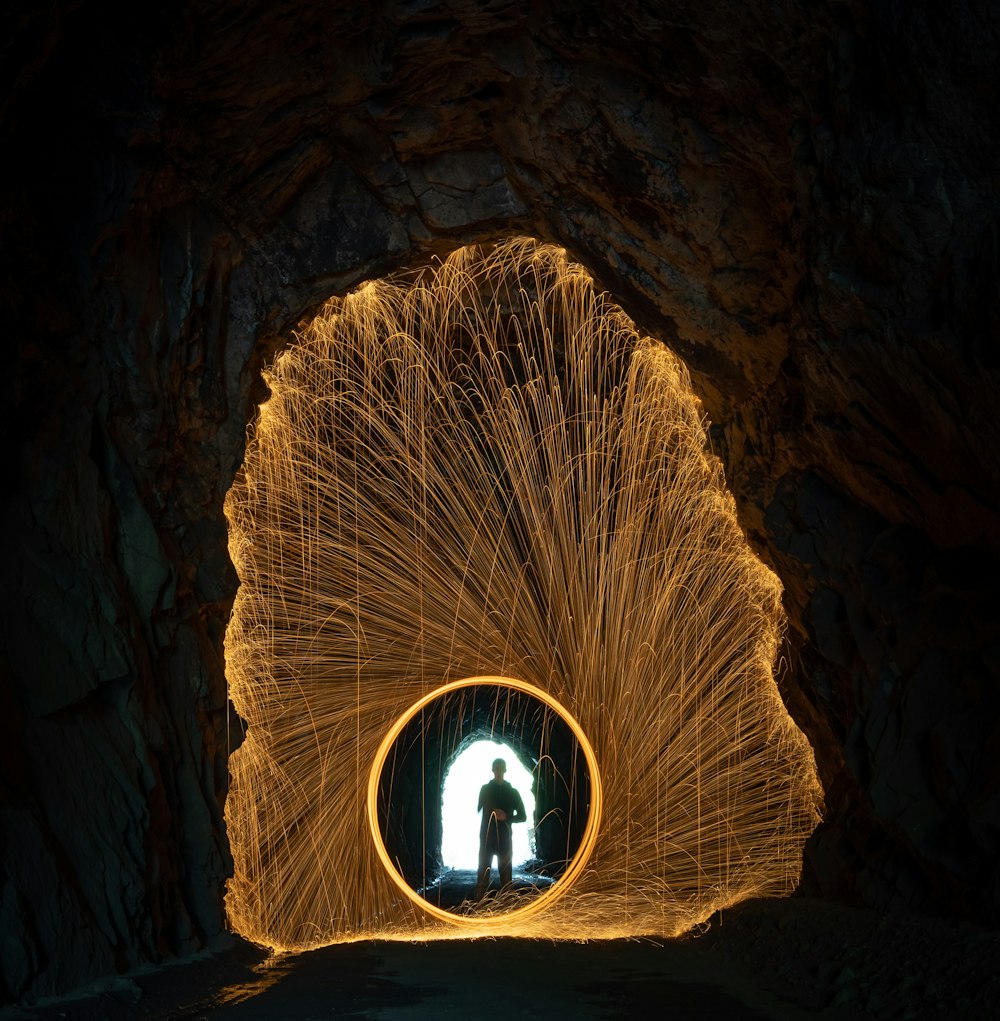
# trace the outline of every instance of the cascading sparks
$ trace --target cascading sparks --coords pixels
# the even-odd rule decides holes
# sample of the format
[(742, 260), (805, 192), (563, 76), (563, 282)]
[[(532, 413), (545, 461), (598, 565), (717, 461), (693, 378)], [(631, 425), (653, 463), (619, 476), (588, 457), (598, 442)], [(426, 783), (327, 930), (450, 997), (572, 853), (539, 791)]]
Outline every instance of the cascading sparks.
[[(327, 305), (265, 374), (272, 396), (261, 406), (242, 471), (227, 498), (231, 554), (241, 581), (225, 642), (231, 700), (248, 725), (245, 741), (233, 754), (226, 818), (235, 863), (226, 906), (235, 931), (274, 948), (300, 948), (359, 938), (506, 934), (578, 939), (681, 932), (741, 898), (788, 893), (798, 880), (803, 842), (817, 823), (820, 793), (811, 750), (783, 707), (772, 674), (782, 620), (779, 582), (748, 549), (683, 366), (660, 342), (639, 335), (634, 325), (561, 249), (522, 239), (494, 246), (461, 248), (437, 268), (410, 279), (374, 281)], [(376, 853), (365, 808), (372, 765), (385, 734), (409, 707), (445, 682), (480, 675), (520, 678), (569, 708), (592, 746), (603, 784), (602, 817), (589, 859), (559, 899), (529, 917), (502, 914), (456, 929), (403, 896)]]

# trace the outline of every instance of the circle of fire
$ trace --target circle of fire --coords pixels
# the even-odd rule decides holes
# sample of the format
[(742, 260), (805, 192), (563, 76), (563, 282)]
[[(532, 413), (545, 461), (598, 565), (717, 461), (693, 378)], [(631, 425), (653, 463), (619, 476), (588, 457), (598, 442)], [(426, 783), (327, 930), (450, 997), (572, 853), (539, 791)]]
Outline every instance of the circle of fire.
[[(392, 724), (378, 749), (369, 776), (367, 796), (367, 807), (370, 832), (379, 857), (391, 878), (400, 890), (419, 907), (438, 919), (461, 926), (471, 926), (480, 931), (484, 924), (504, 928), (512, 922), (525, 919), (544, 910), (567, 891), (584, 869), (596, 842), (600, 822), (602, 798), (600, 775), (594, 751), (583, 730), (571, 714), (545, 691), (515, 678), (491, 676), (483, 676), (453, 681), (441, 686), (418, 700)], [(499, 686), (516, 690), (531, 696), (551, 709), (564, 721), (579, 744), (587, 765), (590, 789), (590, 801), (588, 815), (580, 845), (567, 869), (549, 889), (522, 907), (508, 911), (498, 918), (462, 916), (443, 909), (426, 900), (408, 885), (394, 865), (386, 847), (378, 820), (378, 797), (383, 768), (397, 738), (409, 722), (421, 711), (440, 698), (460, 689), (478, 686)]]

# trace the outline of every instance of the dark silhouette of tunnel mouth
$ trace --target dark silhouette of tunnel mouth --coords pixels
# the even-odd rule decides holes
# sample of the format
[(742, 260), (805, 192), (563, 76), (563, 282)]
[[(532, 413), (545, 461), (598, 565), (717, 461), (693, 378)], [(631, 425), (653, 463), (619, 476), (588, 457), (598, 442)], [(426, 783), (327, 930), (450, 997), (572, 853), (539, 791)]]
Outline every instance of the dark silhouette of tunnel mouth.
[(565, 872), (580, 849), (587, 826), (591, 797), (590, 771), (578, 738), (560, 714), (528, 692), (500, 683), (463, 687), (445, 693), (415, 714), (402, 728), (388, 752), (378, 782), (378, 825), (388, 856), (407, 885), (436, 908), (463, 913), (474, 911), (475, 870), (449, 870), (442, 861), (442, 798), (445, 780), (454, 761), (473, 743), (484, 740), (505, 743), (532, 777), (532, 792), (535, 798), (535, 855), (516, 871), (509, 904), (512, 908), (549, 889)]

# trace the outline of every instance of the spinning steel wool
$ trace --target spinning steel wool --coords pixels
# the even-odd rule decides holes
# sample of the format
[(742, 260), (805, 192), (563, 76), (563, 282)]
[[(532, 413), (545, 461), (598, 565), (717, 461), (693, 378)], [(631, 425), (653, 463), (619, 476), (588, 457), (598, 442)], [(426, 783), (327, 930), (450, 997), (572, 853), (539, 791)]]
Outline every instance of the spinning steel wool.
[[(365, 937), (425, 938), (487, 933), (573, 938), (679, 933), (723, 906), (753, 895), (786, 893), (797, 883), (803, 842), (816, 824), (820, 794), (811, 751), (780, 701), (772, 673), (782, 619), (779, 583), (747, 547), (683, 367), (661, 343), (644, 336), (560, 249), (523, 239), (488, 248), (468, 247), (414, 278), (372, 282), (328, 304), (265, 374), (271, 393), (250, 436), (245, 466), (227, 499), (231, 554), (241, 582), (225, 644), (231, 698), (248, 725), (245, 741), (230, 758), (232, 781), (226, 813), (235, 866), (226, 901), (233, 928), (254, 940), (283, 949)], [(485, 913), (456, 921), (434, 915), (404, 893), (369, 824), (372, 771), (387, 733), (416, 702), (447, 682), (485, 675), (513, 678), (543, 692), (568, 713), (591, 746), (601, 813), (585, 853), (540, 910)]]

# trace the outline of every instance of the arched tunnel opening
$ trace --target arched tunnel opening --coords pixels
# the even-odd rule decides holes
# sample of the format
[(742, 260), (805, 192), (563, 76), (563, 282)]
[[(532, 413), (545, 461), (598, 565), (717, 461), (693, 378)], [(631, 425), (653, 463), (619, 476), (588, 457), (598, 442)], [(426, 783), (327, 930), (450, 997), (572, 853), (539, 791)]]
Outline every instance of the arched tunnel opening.
[[(781, 701), (772, 673), (782, 624), (779, 584), (747, 546), (682, 364), (660, 342), (643, 336), (564, 250), (526, 238), (457, 249), (438, 265), (406, 278), (372, 281), (326, 306), (265, 373), (270, 392), (252, 432), (243, 473), (227, 497), (231, 552), (242, 582), (227, 634), (227, 667), (233, 704), (248, 722), (247, 738), (232, 756), (227, 818), (236, 868), (226, 900), (235, 929), (259, 941), (285, 947), (334, 941), (361, 931), (436, 934), (442, 921), (515, 934), (581, 936), (682, 932), (716, 909), (757, 893), (790, 893), (800, 873), (802, 846), (816, 824), (820, 792), (811, 750)], [(441, 786), (447, 764), (468, 737), (483, 731), (501, 734), (538, 773), (540, 874), (554, 881), (531, 908), (483, 913), (441, 886)], [(517, 677), (498, 686), (451, 692), (432, 707), (429, 692), (463, 677)], [(428, 916), (399, 915), (399, 890)]]
[(482, 781), (491, 776), (497, 758), (503, 762), (506, 774), (505, 778), (522, 797), (526, 813), (525, 826), (512, 827), (511, 862), (513, 868), (536, 863), (534, 777), (530, 767), (512, 747), (484, 732), (469, 740), (451, 760), (445, 773), (441, 799), (442, 833), (441, 860), (444, 868), (454, 870), (469, 870), (478, 867), (479, 835), (481, 819)]

